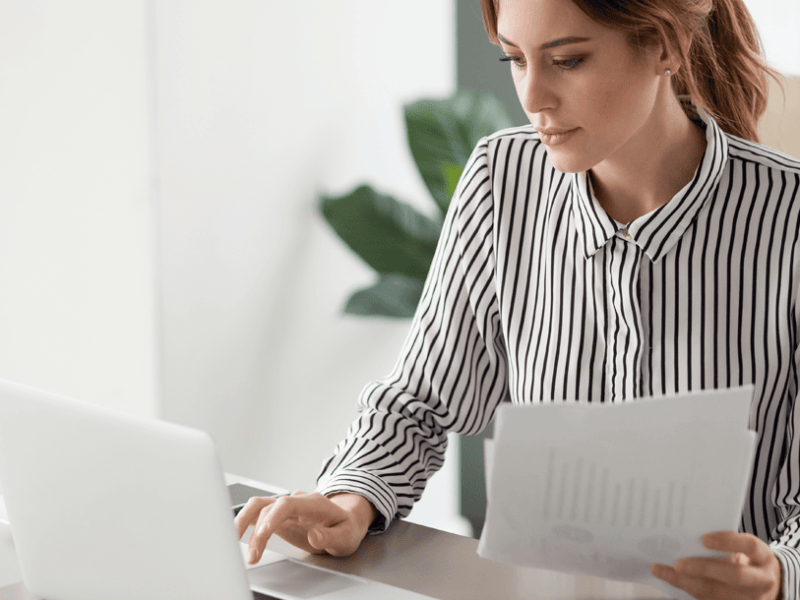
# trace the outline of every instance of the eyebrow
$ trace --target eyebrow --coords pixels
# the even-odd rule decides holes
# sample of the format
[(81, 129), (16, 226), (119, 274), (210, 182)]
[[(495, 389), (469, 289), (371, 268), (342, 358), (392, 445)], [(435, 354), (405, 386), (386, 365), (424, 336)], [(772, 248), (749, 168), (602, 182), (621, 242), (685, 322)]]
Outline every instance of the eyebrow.
[[(551, 41), (541, 45), (539, 50), (544, 50), (558, 46), (583, 42), (587, 41), (591, 41), (591, 38), (581, 37), (576, 37), (567, 37)], [(508, 45), (517, 47), (517, 46), (498, 33), (497, 36), (500, 41)]]

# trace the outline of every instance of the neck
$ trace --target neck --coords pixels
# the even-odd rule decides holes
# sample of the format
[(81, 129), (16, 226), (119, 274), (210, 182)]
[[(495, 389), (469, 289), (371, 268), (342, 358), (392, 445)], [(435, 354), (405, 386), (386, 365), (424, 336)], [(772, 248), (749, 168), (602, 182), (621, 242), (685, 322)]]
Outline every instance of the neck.
[(664, 205), (691, 181), (701, 161), (707, 145), (704, 132), (686, 116), (673, 92), (669, 90), (666, 110), (654, 110), (652, 116), (640, 131), (620, 150), (590, 170), (590, 174), (595, 197), (606, 212), (618, 222), (627, 223)]

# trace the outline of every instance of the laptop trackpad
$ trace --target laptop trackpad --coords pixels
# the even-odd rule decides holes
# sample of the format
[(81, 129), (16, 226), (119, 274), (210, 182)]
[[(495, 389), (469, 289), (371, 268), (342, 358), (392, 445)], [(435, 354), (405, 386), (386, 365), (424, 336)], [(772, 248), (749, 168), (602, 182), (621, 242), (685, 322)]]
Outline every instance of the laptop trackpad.
[(247, 571), (250, 587), (257, 591), (261, 588), (277, 593), (293, 596), (304, 600), (316, 598), (321, 595), (363, 585), (360, 581), (336, 573), (325, 571), (306, 565), (299, 564), (289, 560), (285, 560)]

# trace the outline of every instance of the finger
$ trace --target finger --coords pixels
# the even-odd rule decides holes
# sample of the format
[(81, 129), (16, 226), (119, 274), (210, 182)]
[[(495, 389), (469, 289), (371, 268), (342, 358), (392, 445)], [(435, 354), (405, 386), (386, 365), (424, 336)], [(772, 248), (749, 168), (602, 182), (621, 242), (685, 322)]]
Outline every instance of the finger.
[(324, 551), (326, 545), (330, 543), (329, 536), (319, 529), (309, 529), (307, 532), (307, 540), (310, 546), (316, 550)]
[(300, 507), (298, 502), (299, 497), (293, 495), (280, 498), (271, 506), (271, 510), (263, 515), (256, 527), (256, 533), (261, 536), (266, 534), (268, 538), (280, 524), (288, 519), (297, 517)]
[(259, 560), (270, 538), (278, 528), (288, 521), (293, 520), (298, 520), (302, 514), (306, 518), (318, 512), (308, 501), (309, 496), (294, 493), (290, 496), (282, 496), (263, 508), (255, 525), (255, 529), (250, 539), (249, 562), (253, 563)]
[(248, 563), (253, 564), (259, 561), (266, 547), (269, 537), (268, 535), (264, 535), (264, 529), (263, 524), (265, 520), (277, 504), (276, 501), (265, 506), (263, 506), (254, 525), (254, 530), (250, 537), (248, 545)]
[[(279, 498), (262, 510), (250, 540), (249, 562), (258, 562), (272, 534), (278, 533), (282, 536), (288, 532), (290, 539), (296, 539), (298, 526), (306, 530), (302, 535), (304, 549), (317, 550), (309, 541), (308, 530), (313, 529), (325, 530), (347, 521), (348, 514), (346, 510), (318, 493), (308, 494), (297, 493)], [(337, 533), (331, 553), (353, 553), (352, 542), (348, 541), (354, 535), (340, 537)]]
[(681, 574), (673, 568), (666, 565), (654, 564), (651, 569), (653, 575), (675, 587), (684, 590), (695, 598), (706, 600), (737, 600), (746, 598), (742, 588), (737, 588), (715, 580)]
[(745, 565), (749, 565), (753, 564), (750, 558), (746, 554), (739, 552), (735, 552), (730, 554), (730, 562), (734, 564)]
[(308, 529), (323, 527), (331, 527), (347, 519), (347, 510), (332, 502), (328, 498), (317, 493), (307, 494), (295, 493), (288, 497), (284, 497), (282, 502), (277, 502), (276, 511), (268, 523), (262, 524), (263, 527), (270, 526), (273, 520), (282, 521), (288, 518), (295, 518)]
[(704, 546), (709, 549), (727, 552), (740, 552), (746, 554), (752, 563), (757, 565), (761, 565), (769, 563), (773, 555), (768, 545), (754, 535), (746, 533), (737, 533), (728, 531), (726, 532), (717, 532), (705, 535), (702, 539)]
[[(679, 559), (675, 564), (675, 570), (681, 575), (718, 581), (731, 586), (752, 588), (765, 585), (765, 578), (761, 569), (742, 563), (738, 560), (734, 561), (724, 558), (700, 557)], [(736, 553), (734, 557), (745, 556)]]
[(235, 524), (237, 528), (237, 532), (239, 539), (243, 536), (249, 525), (254, 524), (259, 517), (261, 511), (265, 506), (274, 502), (275, 498), (255, 497), (251, 497), (235, 518)]
[(341, 557), (350, 555), (359, 547), (360, 541), (355, 534), (352, 527), (349, 523), (342, 523), (332, 527), (310, 529), (308, 532), (308, 542), (314, 548), (325, 552), (333, 556)]

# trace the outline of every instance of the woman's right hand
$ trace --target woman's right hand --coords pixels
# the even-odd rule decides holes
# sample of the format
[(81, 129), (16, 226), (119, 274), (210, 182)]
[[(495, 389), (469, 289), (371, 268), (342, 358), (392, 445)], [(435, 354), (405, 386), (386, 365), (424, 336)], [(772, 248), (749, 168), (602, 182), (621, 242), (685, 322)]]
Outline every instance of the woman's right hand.
[(249, 542), (248, 564), (254, 564), (259, 561), (270, 537), (275, 534), (298, 548), (313, 554), (330, 554), (336, 556), (346, 556), (355, 552), (366, 535), (368, 528), (377, 516), (377, 512), (371, 503), (360, 495), (345, 493), (333, 494), (327, 497), (317, 493), (309, 494), (297, 491), (290, 495), (277, 498), (252, 497), (234, 520), (240, 539), (251, 524), (255, 528)]

